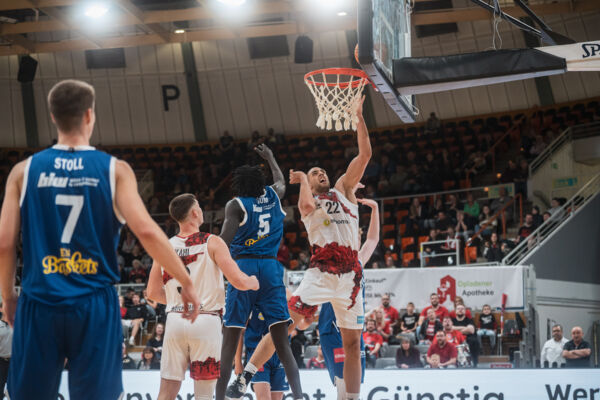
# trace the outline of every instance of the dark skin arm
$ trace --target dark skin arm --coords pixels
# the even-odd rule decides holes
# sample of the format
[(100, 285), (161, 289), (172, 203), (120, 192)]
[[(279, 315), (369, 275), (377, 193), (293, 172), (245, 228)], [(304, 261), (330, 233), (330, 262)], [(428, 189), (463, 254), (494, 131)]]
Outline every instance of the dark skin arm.
[(276, 161), (272, 151), (269, 147), (264, 144), (260, 144), (253, 149), (268, 163), (273, 175), (274, 184), (270, 187), (272, 187), (281, 199), (285, 194), (286, 187), (285, 184), (285, 180), (282, 172)]
[(229, 246), (233, 240), (238, 229), (244, 217), (244, 212), (241, 207), (239, 203), (236, 199), (232, 199), (226, 204), (225, 209), (225, 217), (220, 236), (225, 242)]

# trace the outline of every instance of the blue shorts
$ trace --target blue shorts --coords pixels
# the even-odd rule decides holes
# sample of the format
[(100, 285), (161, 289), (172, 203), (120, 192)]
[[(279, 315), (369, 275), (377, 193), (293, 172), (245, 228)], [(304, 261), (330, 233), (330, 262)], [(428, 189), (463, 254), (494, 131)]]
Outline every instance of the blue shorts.
[(7, 389), (11, 399), (57, 400), (62, 370), (67, 359), (69, 372), (69, 391), (71, 399), (88, 399), (107, 400), (118, 399), (123, 392), (122, 379), (122, 348), (123, 338), (118, 297), (115, 288), (110, 286), (78, 299), (74, 306), (50, 306), (34, 300), (22, 293), (19, 299), (16, 311), (11, 361), (8, 374)]
[[(253, 377), (250, 383), (269, 383), (271, 392), (284, 392), (289, 390), (289, 385), (287, 381), (284, 369), (276, 353), (274, 354)], [(250, 359), (255, 349), (249, 348), (251, 349), (247, 349), (247, 355), (246, 360)]]
[[(345, 357), (341, 335), (339, 334), (326, 334), (320, 336), (320, 342), (323, 355), (332, 383), (335, 383), (335, 376), (343, 380), (343, 370)], [(364, 344), (361, 336), (361, 364), (362, 370), (361, 379), (361, 383), (364, 383), (364, 379), (366, 363)]]
[(251, 312), (255, 305), (265, 318), (265, 322), (269, 328), (274, 324), (290, 320), (286, 297), (286, 292), (283, 278), (284, 268), (276, 259), (238, 259), (236, 262), (241, 270), (248, 275), (255, 275), (259, 282), (260, 287), (258, 291), (241, 291), (234, 288), (231, 284), (227, 286), (224, 322), (224, 327), (234, 327), (245, 328)]

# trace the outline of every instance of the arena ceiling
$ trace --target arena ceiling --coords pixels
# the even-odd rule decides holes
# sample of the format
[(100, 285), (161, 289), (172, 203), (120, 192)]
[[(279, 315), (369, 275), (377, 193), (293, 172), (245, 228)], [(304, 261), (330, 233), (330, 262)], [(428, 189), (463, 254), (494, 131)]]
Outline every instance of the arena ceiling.
[[(217, 0), (118, 0), (104, 1), (109, 5), (107, 15), (94, 21), (84, 16), (82, 5), (89, 3), (79, 0), (1, 0), (0, 5), (0, 55), (56, 52), (150, 45), (170, 43), (298, 34), (356, 29), (356, 0), (339, 0), (337, 4), (344, 4), (343, 12), (328, 18), (319, 8), (322, 3), (317, 0), (251, 0), (237, 9), (225, 8)], [(454, 0), (454, 8), (413, 12), (412, 25), (423, 25), (491, 19), (490, 13), (466, 0)], [(598, 0), (529, 0), (530, 7), (539, 16), (577, 12), (598, 11)], [(504, 11), (516, 17), (525, 15), (511, 0), (500, 0)]]

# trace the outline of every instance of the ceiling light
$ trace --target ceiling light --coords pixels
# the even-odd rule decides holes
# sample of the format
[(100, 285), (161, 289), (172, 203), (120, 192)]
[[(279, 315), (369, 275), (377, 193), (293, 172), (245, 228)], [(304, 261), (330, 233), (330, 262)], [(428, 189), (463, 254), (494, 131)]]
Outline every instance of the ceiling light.
[(183, 29), (178, 29), (174, 30), (174, 33), (177, 34), (181, 34), (185, 33), (185, 30)]
[(101, 3), (93, 3), (88, 6), (85, 10), (84, 14), (88, 17), (96, 19), (101, 17), (105, 15), (108, 11), (108, 7), (105, 4)]
[(245, 3), (247, 1), (245, 0), (218, 0), (219, 2), (229, 6), (239, 6)]
[(346, 16), (347, 14), (347, 12), (343, 11), (339, 12), (336, 14), (339, 16)]

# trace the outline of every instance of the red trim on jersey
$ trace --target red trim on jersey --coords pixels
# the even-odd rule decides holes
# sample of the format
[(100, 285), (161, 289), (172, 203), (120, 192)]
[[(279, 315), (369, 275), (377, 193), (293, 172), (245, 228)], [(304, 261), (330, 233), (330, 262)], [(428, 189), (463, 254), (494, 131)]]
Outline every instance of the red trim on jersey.
[(220, 361), (216, 361), (214, 358), (210, 357), (203, 362), (201, 361), (195, 361), (191, 362), (190, 367), (190, 375), (192, 379), (197, 380), (209, 380), (218, 379), (220, 376)]
[(328, 192), (323, 194), (321, 194), (316, 197), (320, 200), (328, 200), (339, 203), (345, 213), (356, 219), (358, 218), (352, 213), (350, 209), (346, 207), (344, 203), (340, 200), (335, 192), (331, 191)]
[(316, 312), (318, 308), (318, 305), (312, 306), (306, 304), (306, 303), (302, 302), (300, 296), (292, 296), (288, 302), (288, 308), (293, 311), (307, 318), (313, 316)]
[(197, 260), (199, 254), (204, 254), (202, 253), (198, 253), (196, 254), (185, 256), (180, 256), (180, 258), (185, 266)]
[(185, 240), (185, 245), (189, 247), (192, 246), (197, 245), (201, 245), (206, 243), (210, 235), (209, 233), (201, 232), (196, 232), (188, 237), (186, 241)]
[(170, 276), (166, 270), (163, 270), (162, 276), (163, 284), (164, 286), (171, 278), (172, 280), (172, 276)]
[(359, 265), (357, 251), (348, 246), (341, 246), (336, 242), (326, 244), (323, 248), (318, 245), (313, 245), (311, 250), (313, 254), (310, 261), (310, 267), (315, 267), (324, 272), (341, 275), (341, 274), (350, 272), (354, 270), (357, 264)]

